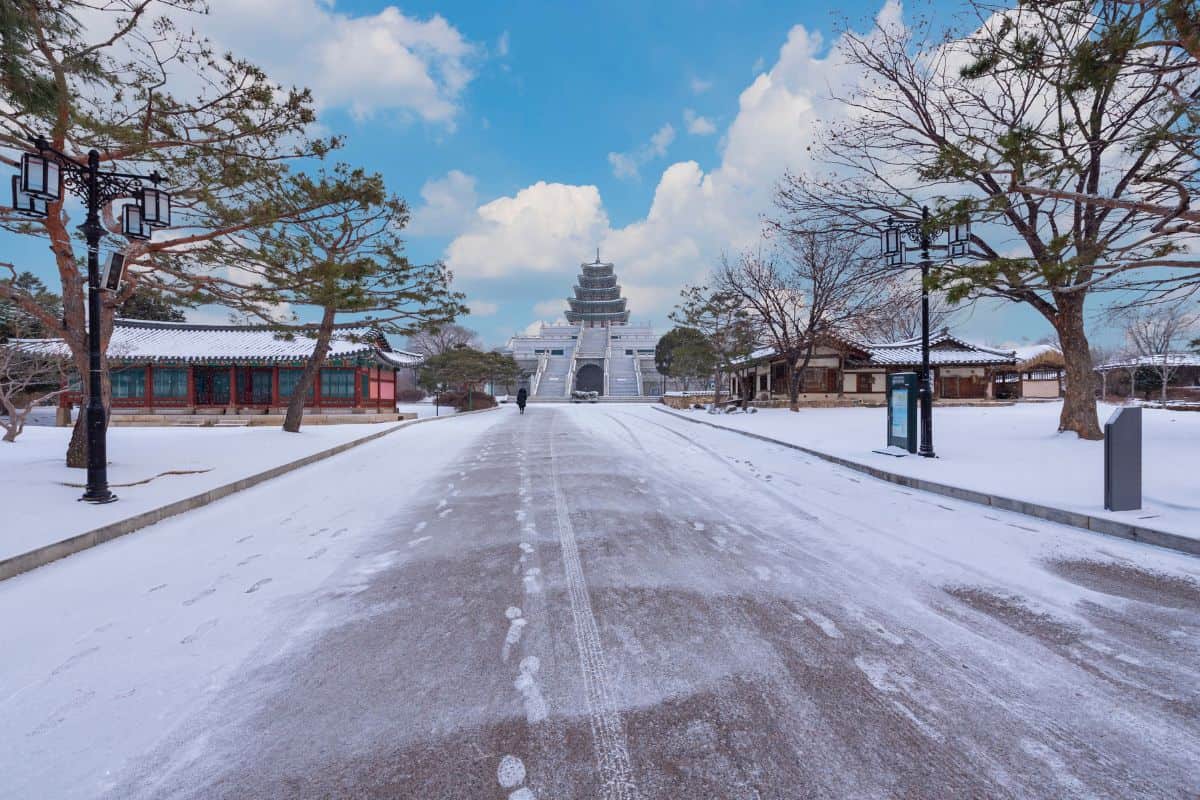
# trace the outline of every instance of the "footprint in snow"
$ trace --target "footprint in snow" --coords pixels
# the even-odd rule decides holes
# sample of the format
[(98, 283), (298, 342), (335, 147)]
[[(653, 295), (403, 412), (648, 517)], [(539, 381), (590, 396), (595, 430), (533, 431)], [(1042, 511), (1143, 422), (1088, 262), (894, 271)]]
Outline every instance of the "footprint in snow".
[(83, 659), (99, 650), (99, 646), (94, 646), (74, 654), (52, 670), (49, 677), (53, 677), (70, 668)]
[(215, 593), (215, 587), (210, 587), (202, 591), (193, 597), (183, 602), (183, 606), (191, 606), (198, 602), (205, 597)]
[(250, 556), (237, 563), (237, 566), (244, 566), (261, 557), (262, 556), (261, 552)]
[(437, 515), (442, 518), (443, 518), (449, 515), (454, 510), (451, 508), (445, 508)]
[(217, 625), (218, 619), (211, 619), (202, 623), (190, 634), (181, 639), (180, 643), (185, 645), (196, 641)]
[(245, 590), (246, 594), (254, 593), (267, 584), (272, 583), (272, 578), (264, 578), (254, 583), (252, 586)]
[(151, 587), (146, 593), (152, 593), (167, 587), (168, 584), (164, 583)]
[(242, 537), (236, 540), (236, 543), (243, 543), (253, 538), (253, 534)]
[(326, 547), (321, 547), (308, 556), (306, 560), (314, 560), (318, 558), (328, 551)]

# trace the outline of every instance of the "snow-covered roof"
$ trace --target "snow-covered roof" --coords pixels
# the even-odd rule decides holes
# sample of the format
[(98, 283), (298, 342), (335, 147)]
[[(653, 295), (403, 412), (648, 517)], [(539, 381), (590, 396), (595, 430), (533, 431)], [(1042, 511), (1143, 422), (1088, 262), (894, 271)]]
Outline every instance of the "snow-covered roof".
[(1024, 362), (1039, 358), (1049, 353), (1062, 355), (1060, 348), (1052, 344), (1043, 343), (1043, 344), (1026, 345), (1014, 347), (1013, 350), (1018, 362)]
[[(996, 365), (1013, 364), (1017, 360), (1014, 351), (995, 349), (972, 343), (954, 336), (946, 328), (930, 336), (930, 364), (934, 366), (967, 365)], [(921, 364), (922, 359), (920, 338), (900, 342), (863, 344), (862, 348), (870, 354), (869, 363), (890, 366)]]
[[(217, 360), (226, 361), (283, 362), (303, 361), (311, 355), (314, 343), (312, 338), (299, 333), (289, 336), (285, 332), (264, 326), (213, 325), (132, 320), (115, 320), (108, 351), (109, 358), (114, 361), (155, 361), (178, 362)], [(366, 326), (336, 330), (327, 358), (336, 359), (375, 353), (394, 366), (411, 366), (423, 360), (418, 354), (386, 348), (386, 339), (377, 331)], [(13, 339), (11, 344), (30, 349), (66, 355), (68, 349), (60, 339)]]
[[(930, 336), (930, 364), (934, 366), (979, 365), (1015, 365), (1017, 358), (1013, 351), (990, 348), (975, 344), (954, 336), (944, 329)], [(846, 346), (866, 353), (868, 357), (862, 364), (882, 366), (908, 366), (921, 364), (921, 340), (917, 338), (897, 342), (869, 343), (841, 342)], [(746, 361), (753, 362), (771, 358), (775, 353), (774, 348), (766, 347), (753, 352)]]
[(1140, 367), (1160, 367), (1164, 365), (1170, 368), (1189, 367), (1200, 367), (1200, 353), (1170, 353), (1162, 355), (1147, 355), (1128, 358), (1108, 363), (1095, 367), (1096, 371), (1102, 372)]

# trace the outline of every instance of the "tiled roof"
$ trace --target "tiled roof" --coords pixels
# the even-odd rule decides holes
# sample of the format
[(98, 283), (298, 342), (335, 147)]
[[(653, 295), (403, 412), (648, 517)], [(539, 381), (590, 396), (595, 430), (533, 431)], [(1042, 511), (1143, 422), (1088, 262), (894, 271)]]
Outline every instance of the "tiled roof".
[[(311, 355), (314, 341), (305, 335), (295, 334), (289, 339), (278, 330), (262, 326), (211, 325), (130, 320), (116, 320), (108, 350), (109, 358), (115, 361), (158, 361), (179, 362), (217, 360), (224, 361), (285, 362), (303, 361)], [(422, 360), (419, 355), (402, 351), (385, 350), (379, 347), (383, 337), (369, 326), (336, 330), (328, 358), (336, 359), (377, 352), (385, 360), (397, 366), (410, 366)], [(11, 340), (20, 346), (65, 354), (66, 346), (59, 339)]]
[(1200, 367), (1200, 353), (1170, 353), (1163, 355), (1146, 355), (1129, 358), (1097, 366), (1094, 370), (1102, 372), (1139, 367), (1161, 367), (1165, 365), (1169, 368), (1190, 367)]
[[(1016, 356), (1012, 351), (988, 348), (957, 338), (944, 329), (930, 337), (930, 365), (936, 366), (1003, 365), (1016, 363)], [(855, 363), (865, 366), (912, 366), (921, 364), (921, 342), (918, 338), (892, 343), (855, 343), (839, 340), (843, 345), (862, 351), (869, 356), (866, 360), (858, 359)], [(775, 352), (774, 348), (768, 347), (754, 351), (745, 361), (752, 362), (771, 358)]]

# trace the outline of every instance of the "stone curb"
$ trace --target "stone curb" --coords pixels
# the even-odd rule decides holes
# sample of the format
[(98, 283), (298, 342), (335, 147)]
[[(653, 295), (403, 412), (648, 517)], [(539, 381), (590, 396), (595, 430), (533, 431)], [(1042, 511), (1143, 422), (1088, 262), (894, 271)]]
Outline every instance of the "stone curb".
[(696, 424), (703, 425), (798, 451), (878, 479), (912, 488), (1042, 519), (1107, 535), (1154, 545), (1190, 555), (1200, 555), (1200, 540), (1164, 531), (1031, 502), (995, 495), (895, 473), (809, 448), (748, 431), (739, 430), (703, 420), (698, 420), (659, 406), (653, 406), (654, 410)]
[(0, 581), (4, 580), (149, 526), (170, 517), (205, 506), (233, 494), (306, 466), (326, 459), (417, 424), (498, 410), (500, 406), (453, 414), (443, 417), (431, 417), (405, 421), (387, 429), (303, 457), (270, 469), (136, 515), (0, 561)]

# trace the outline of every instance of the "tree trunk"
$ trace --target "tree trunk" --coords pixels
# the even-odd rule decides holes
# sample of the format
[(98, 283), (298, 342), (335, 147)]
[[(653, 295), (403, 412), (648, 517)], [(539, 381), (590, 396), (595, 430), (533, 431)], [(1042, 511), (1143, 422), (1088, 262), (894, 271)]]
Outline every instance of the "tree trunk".
[(1073, 431), (1082, 439), (1093, 440), (1103, 440), (1103, 434), (1099, 424), (1093, 388), (1092, 363), (1089, 345), (1084, 328), (1083, 296), (1073, 294), (1056, 296), (1058, 312), (1054, 321), (1065, 362), (1066, 386), (1060, 418), (1059, 432)]
[(1167, 358), (1167, 354), (1163, 354), (1164, 366), (1161, 377), (1161, 402), (1164, 409), (1166, 408), (1167, 400), (1167, 395), (1169, 376), (1169, 372), (1165, 367), (1165, 363)]
[(290, 398), (282, 427), (284, 431), (295, 433), (300, 431), (306, 399), (318, 371), (324, 363), (328, 353), (333, 331), (336, 309), (326, 307), (318, 330), (313, 352)]
[(718, 410), (721, 399), (721, 387), (722, 373), (721, 369), (717, 366), (715, 373), (714, 395), (713, 408), (714, 412)]

